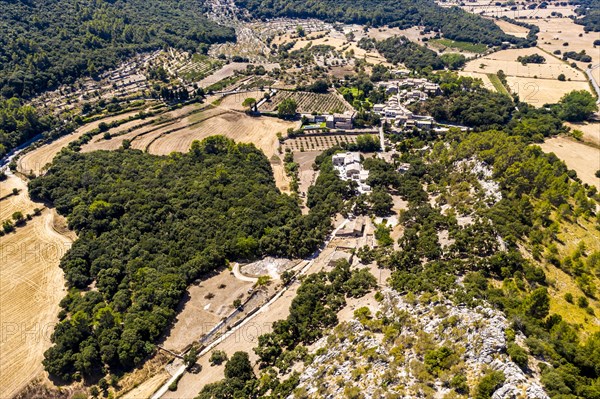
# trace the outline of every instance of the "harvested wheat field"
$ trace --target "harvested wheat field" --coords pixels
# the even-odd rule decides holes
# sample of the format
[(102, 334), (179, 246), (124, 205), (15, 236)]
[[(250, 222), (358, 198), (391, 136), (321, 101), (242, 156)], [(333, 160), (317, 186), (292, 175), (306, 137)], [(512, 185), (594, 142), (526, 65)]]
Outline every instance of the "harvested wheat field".
[(525, 27), (519, 26), (504, 20), (498, 19), (494, 19), (494, 23), (507, 34), (513, 35), (513, 36), (525, 38), (529, 34), (529, 29)]
[(54, 210), (45, 209), (40, 216), (36, 216), (24, 226), (18, 227), (16, 231), (0, 238), (0, 317), (2, 321), (2, 345), (0, 349), (0, 397), (11, 397), (42, 372), (43, 353), (50, 345), (50, 336), (58, 319), (59, 302), (65, 294), (63, 274), (58, 265), (61, 257), (70, 247), (72, 241), (55, 230), (53, 226), (55, 215)]
[[(569, 51), (579, 52), (585, 50), (586, 54), (592, 57), (592, 64), (596, 64), (600, 63), (600, 50), (594, 47), (593, 42), (600, 38), (600, 32), (591, 32), (585, 33), (582, 25), (575, 24), (570, 18), (556, 18), (552, 19), (544, 19), (529, 21), (526, 22), (537, 25), (540, 29), (538, 36), (538, 46), (551, 53), (558, 49), (563, 53)], [(576, 62), (581, 69), (586, 69), (589, 62)], [(569, 60), (570, 64), (574, 60)], [(564, 46), (565, 42), (569, 45)]]
[(583, 134), (582, 140), (597, 146), (600, 146), (600, 122), (587, 122), (577, 123), (565, 122), (565, 125), (569, 127), (574, 130), (580, 130)]
[[(566, 79), (570, 79), (573, 81), (586, 81), (585, 77), (583, 73), (570, 66), (561, 60), (553, 56), (547, 54), (539, 48), (527, 48), (525, 49), (512, 49), (496, 52), (468, 62), (464, 69), (466, 72), (489, 73), (497, 73), (500, 69), (508, 76), (529, 78), (533, 79), (536, 75), (539, 79), (551, 79), (556, 80), (560, 74), (564, 74)], [(536, 64), (530, 63), (524, 66), (516, 59), (520, 56), (532, 55), (537, 54), (544, 56), (547, 61), (543, 64)]]
[(547, 153), (553, 153), (566, 163), (567, 167), (576, 171), (578, 176), (583, 182), (600, 188), (600, 179), (595, 176), (595, 172), (600, 170), (600, 149), (590, 146), (567, 137), (555, 137), (547, 140), (539, 146)]
[(247, 107), (242, 106), (243, 101), (247, 98), (253, 98), (258, 101), (262, 99), (267, 91), (256, 90), (256, 91), (237, 93), (233, 94), (223, 97), (219, 105), (219, 107), (232, 110), (241, 111), (246, 111)]
[[(506, 75), (509, 89), (514, 93), (519, 94), (521, 100), (538, 107), (548, 103), (558, 102), (562, 96), (573, 90), (590, 90), (589, 84), (584, 74), (561, 60), (549, 54), (538, 48), (530, 48), (526, 49), (512, 49), (500, 51), (468, 62), (461, 74), (479, 74), (496, 74), (501, 69)], [(543, 64), (531, 64), (523, 65), (516, 59), (520, 56), (532, 55), (537, 54), (544, 56), (547, 61)], [(558, 76), (563, 73), (568, 81), (559, 81)]]
[(268, 117), (252, 117), (242, 113), (232, 112), (227, 112), (205, 120), (196, 125), (161, 136), (151, 143), (148, 149), (150, 153), (162, 155), (166, 155), (172, 152), (187, 152), (194, 140), (200, 140), (213, 135), (223, 135), (238, 142), (253, 143), (269, 157), (276, 153), (278, 145), (276, 133), (280, 132), (284, 133), (288, 128), (296, 128), (299, 123)]
[(586, 81), (570, 82), (563, 82), (555, 80), (514, 77), (507, 77), (508, 86), (512, 92), (519, 94), (521, 100), (537, 107), (550, 103), (556, 103), (566, 94), (574, 90), (589, 90), (589, 85)]
[[(33, 203), (29, 198), (26, 183), (21, 179), (11, 173), (7, 175), (7, 179), (0, 184), (0, 211), (0, 223), (5, 220), (11, 219), (14, 212), (21, 212), (25, 216), (28, 214), (32, 214), (34, 209), (37, 208), (42, 209), (44, 205)], [(19, 193), (16, 195), (11, 195), (14, 188), (18, 189)]]
[(126, 119), (139, 113), (139, 111), (133, 111), (131, 112), (105, 118), (92, 122), (81, 127), (71, 134), (61, 137), (54, 141), (28, 152), (19, 158), (17, 164), (18, 171), (25, 174), (32, 174), (39, 175), (43, 170), (46, 165), (50, 163), (58, 152), (72, 142), (78, 139), (84, 134), (92, 130), (96, 129), (101, 122), (109, 123), (115, 121)]

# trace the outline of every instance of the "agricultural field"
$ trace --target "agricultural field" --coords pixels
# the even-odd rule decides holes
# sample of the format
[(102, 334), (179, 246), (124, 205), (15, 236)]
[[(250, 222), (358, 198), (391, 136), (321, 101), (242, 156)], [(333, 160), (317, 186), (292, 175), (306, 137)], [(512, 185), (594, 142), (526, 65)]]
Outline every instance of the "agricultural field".
[(476, 44), (465, 42), (456, 41), (448, 39), (433, 39), (428, 42), (433, 46), (439, 48), (443, 51), (448, 50), (457, 50), (461, 52), (480, 54), (486, 52), (489, 48), (484, 44)]
[(198, 54), (194, 54), (191, 58), (190, 63), (185, 65), (179, 69), (178, 73), (185, 81), (192, 82), (200, 80), (207, 76), (213, 71), (222, 67), (223, 63), (222, 61), (216, 60), (204, 55)]
[[(349, 51), (353, 52), (355, 58), (364, 59), (368, 62), (374, 64), (381, 64), (391, 66), (376, 50), (371, 50), (367, 51), (359, 47), (357, 43), (364, 34), (361, 28), (357, 26), (347, 26), (346, 32), (341, 32), (334, 30), (315, 32), (310, 36), (299, 38), (294, 35), (289, 33), (277, 36), (272, 42), (278, 45), (289, 42), (296, 41), (291, 51), (303, 49), (309, 44), (313, 46), (320, 45), (325, 45), (332, 46), (339, 53), (344, 54)], [(352, 32), (355, 36), (354, 41), (349, 41), (345, 34)]]
[(494, 23), (499, 27), (506, 33), (515, 36), (524, 38), (528, 36), (529, 30), (528, 28), (517, 25), (504, 20), (498, 19), (493, 19)]
[[(11, 397), (42, 373), (43, 352), (51, 345), (50, 336), (57, 321), (58, 305), (65, 293), (63, 274), (59, 266), (59, 260), (71, 245), (72, 238), (58, 233), (59, 227), (54, 225), (60, 218), (53, 209), (46, 209), (22, 226), (17, 227), (15, 231), (0, 238), (0, 318), (2, 322), (2, 344), (0, 348), (0, 397)], [(0, 182), (0, 191), (3, 195), (16, 187), (22, 190), (17, 197), (10, 197), (0, 201), (3, 216), (18, 211), (26, 213), (36, 207), (43, 208), (42, 204), (30, 202), (24, 182), (11, 174), (6, 181)]]
[(368, 28), (367, 36), (371, 38), (379, 41), (387, 39), (394, 36), (405, 36), (410, 40), (417, 43), (421, 42), (423, 38), (430, 38), (435, 35), (432, 33), (423, 33), (423, 27), (413, 27), (405, 29), (385, 27), (378, 28)]
[[(600, 63), (600, 50), (594, 47), (593, 42), (600, 38), (600, 33), (596, 32), (590, 32), (586, 33), (581, 25), (576, 24), (569, 18), (558, 18), (554, 19), (538, 20), (529, 22), (536, 25), (541, 29), (538, 35), (538, 46), (551, 54), (558, 49), (562, 52), (571, 51), (579, 52), (583, 50), (592, 58), (591, 64), (596, 64)], [(590, 62), (581, 62), (568, 59), (569, 63), (575, 62), (580, 69), (585, 70)], [(596, 68), (595, 79), (600, 79), (600, 71)]]
[(600, 122), (591, 122), (575, 123), (567, 122), (564, 124), (574, 130), (576, 129), (582, 132), (583, 134), (582, 140), (598, 147), (600, 147)]
[[(511, 91), (519, 94), (521, 99), (535, 106), (540, 106), (546, 103), (558, 102), (563, 95), (573, 90), (590, 90), (589, 85), (584, 74), (556, 57), (546, 53), (538, 48), (529, 48), (527, 49), (510, 49), (497, 52), (469, 61), (464, 68), (464, 72), (479, 77), (483, 74), (496, 74), (501, 70), (506, 74), (508, 85)], [(533, 54), (542, 55), (547, 61), (543, 64), (530, 64), (524, 65), (516, 59), (520, 56), (526, 56)], [(564, 74), (566, 81), (559, 81), (558, 76)]]
[[(205, 119), (199, 124), (178, 130), (161, 136), (149, 144), (148, 151), (153, 154), (164, 155), (174, 152), (187, 152), (194, 140), (200, 140), (216, 134), (222, 134), (238, 142), (253, 143), (264, 152), (269, 158), (277, 152), (278, 144), (276, 133), (280, 132), (284, 133), (288, 128), (297, 128), (298, 122), (290, 122), (275, 118), (267, 117), (252, 117), (240, 112), (227, 112)], [(131, 144), (136, 147), (136, 140)]]
[(287, 139), (282, 145), (282, 149), (285, 150), (289, 149), (293, 152), (316, 151), (323, 151), (334, 146), (344, 143), (350, 144), (356, 142), (357, 135), (336, 135), (332, 134), (330, 135), (308, 136), (298, 136), (292, 139)]
[(545, 79), (535, 79), (529, 78), (508, 76), (507, 80), (510, 91), (519, 94), (521, 100), (537, 107), (550, 103), (556, 103), (566, 94), (574, 90), (591, 90), (587, 81), (580, 81), (562, 82), (557, 80)]
[(600, 149), (585, 144), (568, 137), (554, 137), (548, 139), (540, 145), (543, 150), (548, 153), (553, 153), (566, 163), (567, 167), (576, 171), (579, 178), (585, 183), (595, 186), (600, 189), (600, 179), (595, 176), (595, 172), (600, 169)]
[(296, 101), (298, 107), (297, 111), (300, 113), (342, 113), (353, 109), (336, 95), (332, 93), (323, 94), (306, 92), (280, 91), (268, 101), (262, 104), (259, 110), (263, 112), (277, 112), (277, 107), (284, 99), (291, 98)]
[[(246, 70), (246, 67), (251, 64), (244, 62), (233, 62), (223, 65), (221, 68), (215, 71), (211, 74), (198, 81), (199, 87), (206, 88), (211, 86), (225, 79), (230, 78), (234, 76), (236, 71), (241, 71)], [(269, 63), (267, 64), (261, 64), (268, 72), (280, 66), (276, 63)]]
[[(19, 158), (17, 162), (17, 170), (24, 174), (29, 174), (40, 175), (47, 164), (49, 164), (59, 151), (70, 143), (78, 139), (84, 134), (89, 132), (97, 128), (99, 124), (103, 122), (108, 123), (115, 121), (126, 119), (139, 113), (139, 111), (133, 111), (131, 112), (105, 118), (92, 122), (81, 127), (71, 134), (61, 137), (51, 142), (26, 153)], [(123, 129), (123, 125), (114, 130)], [(141, 123), (139, 120), (131, 122)]]
[(526, 22), (542, 18), (556, 18), (556, 14), (562, 14), (565, 18), (574, 15), (573, 6), (563, 5), (557, 5), (549, 3), (547, 8), (526, 9), (528, 4), (523, 3), (512, 6), (497, 6), (495, 1), (479, 1), (477, 2), (461, 3), (463, 9), (469, 12), (486, 16), (499, 18), (505, 16), (514, 19), (526, 20)]

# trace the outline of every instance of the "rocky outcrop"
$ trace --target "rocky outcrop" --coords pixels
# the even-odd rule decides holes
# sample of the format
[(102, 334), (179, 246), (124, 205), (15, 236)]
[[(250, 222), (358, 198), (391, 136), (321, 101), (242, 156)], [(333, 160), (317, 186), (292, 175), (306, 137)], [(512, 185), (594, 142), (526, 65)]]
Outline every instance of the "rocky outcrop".
[[(493, 395), (493, 399), (525, 398), (536, 399), (549, 399), (534, 372), (524, 373), (506, 354), (507, 341), (505, 335), (508, 322), (502, 313), (485, 306), (473, 308), (458, 306), (446, 299), (426, 303), (410, 300), (392, 290), (385, 292), (378, 309), (371, 309), (371, 313), (341, 324), (328, 336), (315, 344), (318, 354), (301, 375), (299, 387), (302, 394), (311, 397), (340, 398), (358, 391), (364, 399), (385, 397), (386, 393), (393, 393), (405, 398), (418, 398), (422, 397), (443, 398), (458, 386), (451, 381), (458, 373), (465, 376), (472, 395), (479, 380), (486, 373), (495, 370), (504, 372), (505, 382)], [(425, 361), (425, 354), (443, 347), (450, 348), (452, 355), (449, 365), (435, 369)]]

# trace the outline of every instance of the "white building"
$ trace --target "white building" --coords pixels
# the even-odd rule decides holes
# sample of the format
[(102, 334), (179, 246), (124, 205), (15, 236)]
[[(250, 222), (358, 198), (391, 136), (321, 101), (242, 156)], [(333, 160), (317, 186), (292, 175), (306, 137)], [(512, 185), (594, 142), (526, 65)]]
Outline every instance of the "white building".
[(363, 169), (360, 159), (360, 154), (357, 152), (347, 152), (333, 155), (332, 160), (333, 165), (338, 174), (341, 179), (347, 181), (351, 180), (356, 182), (360, 193), (366, 193), (371, 191), (370, 186), (366, 184), (369, 174), (368, 170)]

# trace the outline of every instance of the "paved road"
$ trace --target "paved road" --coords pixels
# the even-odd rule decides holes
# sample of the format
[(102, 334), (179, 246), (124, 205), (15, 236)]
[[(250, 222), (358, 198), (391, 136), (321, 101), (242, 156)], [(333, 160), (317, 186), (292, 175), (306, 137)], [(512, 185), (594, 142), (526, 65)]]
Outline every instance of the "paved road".
[(598, 98), (597, 103), (600, 104), (600, 88), (598, 84), (594, 78), (592, 74), (592, 71), (597, 68), (600, 68), (600, 64), (597, 64), (586, 70), (586, 73), (593, 87), (596, 92)]

